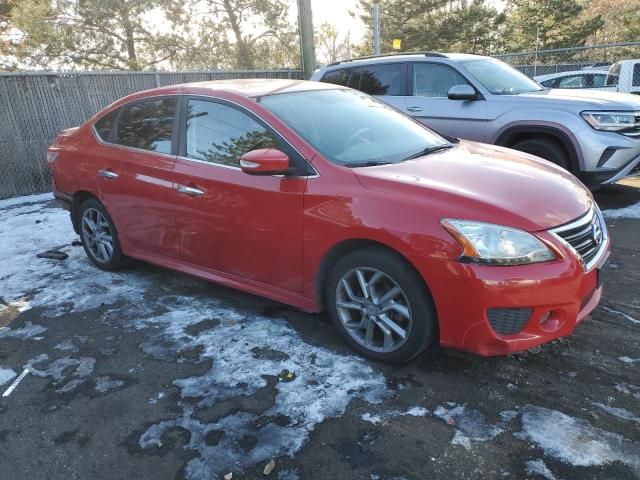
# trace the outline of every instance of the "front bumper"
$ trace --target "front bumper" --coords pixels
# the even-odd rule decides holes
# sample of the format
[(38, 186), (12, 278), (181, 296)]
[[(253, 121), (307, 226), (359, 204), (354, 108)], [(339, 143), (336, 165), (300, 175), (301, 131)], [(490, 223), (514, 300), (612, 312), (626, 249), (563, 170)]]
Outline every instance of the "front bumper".
[[(558, 338), (570, 335), (599, 303), (603, 287), (598, 285), (598, 272), (606, 263), (610, 250), (610, 240), (604, 247), (605, 251), (594, 266), (586, 272), (578, 258), (564, 245), (560, 246), (549, 237), (549, 241), (557, 247), (563, 257), (554, 261), (532, 265), (501, 267), (464, 264), (456, 261), (445, 260), (438, 262), (439, 266), (430, 265), (424, 272), (435, 302), (439, 320), (441, 346), (468, 351), (486, 356), (507, 354), (532, 348)], [(488, 316), (491, 309), (530, 309), (530, 316), (520, 331), (513, 334), (500, 334), (492, 326)], [(433, 282), (434, 275), (444, 275), (448, 281)]]
[(587, 185), (592, 186), (613, 183), (630, 174), (640, 163), (640, 138), (630, 137), (614, 132), (599, 131), (588, 128), (580, 131), (577, 138), (582, 155), (580, 179)]

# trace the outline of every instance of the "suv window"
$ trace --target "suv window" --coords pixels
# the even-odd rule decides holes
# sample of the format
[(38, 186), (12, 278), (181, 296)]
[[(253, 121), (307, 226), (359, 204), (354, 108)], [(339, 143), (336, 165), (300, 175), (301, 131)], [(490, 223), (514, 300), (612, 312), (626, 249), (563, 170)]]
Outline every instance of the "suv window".
[(606, 86), (617, 86), (618, 84), (621, 67), (621, 63), (617, 63), (613, 65), (609, 69), (605, 83)]
[(413, 68), (412, 75), (413, 95), (427, 97), (447, 97), (450, 89), (456, 85), (468, 85), (467, 80), (459, 73), (453, 69), (447, 66), (433, 63), (414, 63)]
[(640, 63), (636, 63), (634, 66), (633, 71), (632, 86), (640, 86)]
[(604, 86), (606, 77), (606, 74), (593, 74), (593, 86), (597, 88), (602, 87)]
[(335, 70), (328, 72), (322, 77), (320, 81), (327, 83), (331, 83), (343, 86), (347, 86), (349, 78), (349, 72), (345, 69), (338, 69), (340, 70)]
[(569, 88), (586, 88), (586, 75), (572, 75), (570, 76), (562, 77), (559, 82), (559, 87), (568, 89)]
[(189, 99), (187, 103), (186, 118), (186, 157), (207, 162), (239, 167), (240, 157), (250, 151), (262, 148), (280, 148), (278, 139), (275, 134), (268, 130), (247, 114), (227, 105), (213, 101)]
[[(401, 63), (395, 63), (397, 64), (378, 65), (369, 66), (359, 69), (357, 77), (359, 82), (357, 86), (353, 84), (353, 88), (356, 88), (370, 95), (392, 95), (397, 96), (402, 94), (402, 73), (405, 65)], [(353, 78), (356, 76), (355, 71), (349, 86), (353, 83)]]
[(118, 110), (115, 110), (104, 116), (100, 119), (94, 124), (94, 128), (98, 137), (104, 142), (110, 142), (112, 139), (112, 133), (114, 125)]
[(402, 95), (403, 74), (404, 64), (400, 63), (395, 64), (375, 65), (363, 67), (335, 70), (327, 73), (322, 77), (321, 82), (331, 83), (356, 89), (364, 92), (370, 95)]
[(172, 134), (177, 102), (176, 98), (153, 100), (136, 102), (130, 105), (123, 107), (118, 120), (118, 125), (115, 143), (126, 146), (168, 154), (171, 154)]

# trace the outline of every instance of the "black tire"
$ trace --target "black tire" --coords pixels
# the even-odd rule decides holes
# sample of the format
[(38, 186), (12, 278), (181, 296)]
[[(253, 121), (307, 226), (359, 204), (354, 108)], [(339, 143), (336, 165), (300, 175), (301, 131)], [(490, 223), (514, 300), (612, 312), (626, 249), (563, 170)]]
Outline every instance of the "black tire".
[[(109, 271), (115, 271), (121, 269), (127, 265), (126, 257), (123, 254), (119, 243), (115, 226), (105, 207), (95, 198), (91, 198), (84, 201), (80, 206), (78, 210), (77, 224), (79, 229), (79, 232), (85, 252), (93, 264), (102, 270)], [(97, 211), (102, 215), (108, 224), (108, 230), (111, 234), (111, 242), (113, 250), (108, 261), (104, 261), (97, 257), (90, 247), (91, 243), (88, 237), (88, 234), (83, 225), (83, 217), (88, 210)]]
[[(437, 318), (432, 298), (422, 279), (406, 260), (399, 255), (381, 247), (370, 247), (365, 249), (355, 251), (342, 258), (332, 268), (327, 281), (325, 301), (331, 319), (337, 328), (351, 347), (362, 355), (377, 361), (392, 364), (402, 364), (410, 361), (429, 347), (434, 344), (437, 338)], [(394, 351), (388, 352), (382, 352), (371, 350), (354, 339), (347, 331), (341, 320), (336, 303), (338, 284), (344, 276), (358, 268), (378, 270), (394, 281), (401, 290), (407, 300), (412, 319), (409, 332), (401, 347)]]
[(563, 168), (568, 171), (572, 172), (570, 161), (564, 148), (560, 144), (553, 140), (540, 138), (532, 138), (515, 143), (511, 148), (533, 155), (540, 157), (553, 163)]

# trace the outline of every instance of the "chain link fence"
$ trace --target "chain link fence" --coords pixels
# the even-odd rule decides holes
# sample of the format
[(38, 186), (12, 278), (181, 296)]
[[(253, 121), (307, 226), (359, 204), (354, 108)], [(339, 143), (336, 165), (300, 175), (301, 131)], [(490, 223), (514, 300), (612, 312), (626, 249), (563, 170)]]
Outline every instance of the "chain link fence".
[[(629, 93), (640, 92), (640, 66), (629, 72), (621, 72), (620, 62), (625, 60), (640, 59), (640, 42), (630, 42), (626, 43), (608, 44), (603, 45), (512, 53), (498, 55), (494, 56), (512, 65), (531, 77), (541, 77), (575, 71), (575, 75), (561, 75), (561, 80), (550, 82), (548, 86), (554, 88), (601, 88)], [(617, 65), (610, 73), (609, 70), (612, 65)], [(552, 79), (543, 77), (544, 82)]]
[(98, 111), (119, 98), (138, 91), (168, 85), (200, 81), (245, 78), (270, 78), (301, 79), (303, 74), (298, 70), (272, 70), (268, 71), (205, 71), (183, 72), (127, 72), (37, 73), (25, 72), (0, 74), (0, 199), (49, 191), (51, 181), (46, 162), (46, 150), (60, 130), (81, 124)]

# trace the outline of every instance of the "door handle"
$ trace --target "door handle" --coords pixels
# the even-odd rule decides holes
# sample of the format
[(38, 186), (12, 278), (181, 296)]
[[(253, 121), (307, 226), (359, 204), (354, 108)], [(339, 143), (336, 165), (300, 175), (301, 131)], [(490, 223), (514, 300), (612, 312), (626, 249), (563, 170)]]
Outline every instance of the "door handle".
[(411, 107), (407, 107), (407, 110), (411, 112), (420, 112), (424, 109), (423, 108), (415, 106), (409, 106)]
[(119, 175), (116, 173), (112, 171), (108, 170), (99, 170), (98, 173), (98, 175), (105, 178), (110, 179), (118, 178)]
[(176, 185), (176, 190), (181, 193), (192, 196), (200, 196), (204, 195), (204, 191), (200, 190), (196, 188), (190, 187), (183, 185)]

